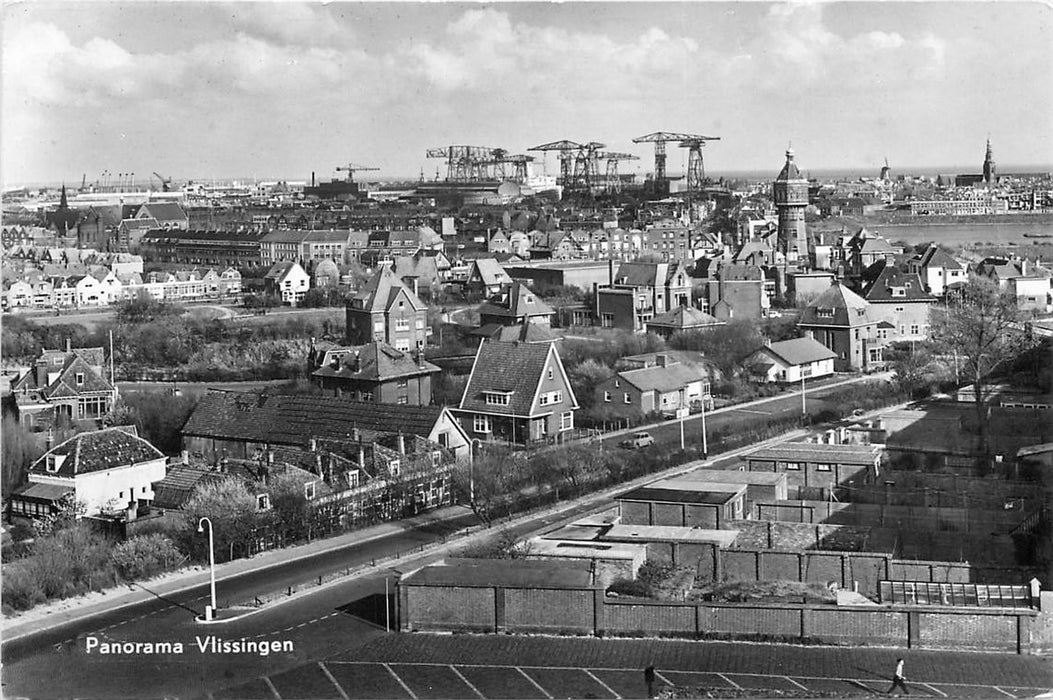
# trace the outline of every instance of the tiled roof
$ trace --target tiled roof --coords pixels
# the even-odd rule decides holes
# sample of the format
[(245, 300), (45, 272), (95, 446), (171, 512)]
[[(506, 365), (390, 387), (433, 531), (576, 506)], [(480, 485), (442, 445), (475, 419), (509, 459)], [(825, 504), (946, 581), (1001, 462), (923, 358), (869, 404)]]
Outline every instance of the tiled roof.
[(152, 487), (154, 492), (153, 505), (160, 508), (181, 509), (193, 491), (199, 484), (211, 481), (220, 481), (224, 476), (207, 465), (176, 464), (170, 467), (162, 480), (155, 482)]
[(497, 316), (512, 319), (518, 319), (533, 316), (551, 316), (555, 313), (552, 308), (524, 285), (518, 282), (514, 282), (501, 290), (479, 308), (480, 315)]
[[(513, 343), (490, 341), (484, 341), (478, 349), (469, 380), (459, 409), (509, 415), (526, 416), (530, 415), (535, 394), (540, 383), (549, 353), (555, 351), (552, 344)], [(509, 404), (505, 406), (487, 405), (485, 392), (511, 393)]]
[(376, 273), (352, 298), (353, 306), (374, 313), (378, 313), (388, 310), (394, 302), (400, 291), (404, 291), (411, 305), (416, 310), (425, 310), (425, 306), (409, 287), (404, 284), (395, 274), (390, 265), (385, 264), (380, 266)]
[(384, 434), (400, 431), (428, 437), (446, 409), (440, 406), (417, 406), (358, 402), (346, 398), (310, 396), (264, 395), (245, 392), (211, 391), (202, 397), (183, 429), (183, 434), (287, 445), (304, 445), (313, 437), (345, 440), (355, 428), (375, 434)]
[(513, 325), (489, 324), (471, 332), (471, 335), (481, 336), (492, 340), (506, 342), (545, 343), (562, 340), (561, 336), (554, 332), (550, 327), (529, 322), (529, 319), (526, 323)]
[(58, 502), (74, 493), (73, 486), (44, 483), (38, 483), (32, 482), (14, 491), (13, 495), (25, 499), (30, 499), (42, 501)]
[(720, 325), (724, 325), (726, 323), (696, 308), (681, 306), (668, 312), (656, 316), (647, 322), (648, 326), (654, 325), (679, 329), (688, 329)]
[(144, 204), (140, 212), (146, 211), (150, 217), (160, 222), (169, 221), (184, 221), (189, 218), (179, 204), (168, 202), (153, 202)]
[(294, 269), (292, 268), (298, 264), (290, 261), (282, 261), (274, 264), (268, 271), (264, 277), (266, 279), (280, 281)]
[(777, 181), (800, 180), (804, 179), (794, 161), (794, 154), (792, 150), (786, 151), (787, 159), (782, 169), (776, 179)]
[[(886, 265), (877, 277), (864, 292), (865, 299), (870, 302), (903, 302), (914, 301), (929, 302), (936, 301), (934, 297), (925, 291), (921, 278), (917, 273), (905, 272), (892, 265)], [(892, 290), (900, 290), (902, 294), (894, 294)]]
[[(71, 353), (59, 374), (43, 392), (48, 399), (77, 396), (83, 394), (103, 392), (113, 392), (113, 385), (101, 375), (79, 355)], [(78, 385), (77, 380), (78, 373), (82, 375), (83, 381)]]
[(702, 376), (698, 369), (679, 363), (674, 363), (665, 367), (655, 366), (620, 372), (618, 376), (642, 391), (658, 391), (663, 393), (680, 390), (689, 383), (701, 381)]
[(924, 267), (937, 267), (952, 270), (964, 270), (963, 266), (946, 251), (939, 246), (934, 244), (930, 244), (920, 257), (920, 265)]
[(438, 367), (422, 359), (418, 361), (412, 354), (398, 350), (385, 343), (373, 342), (359, 346), (332, 348), (324, 352), (325, 361), (312, 375), (319, 377), (333, 377), (374, 381), (383, 381), (405, 376), (428, 374), (440, 371)]
[(486, 286), (492, 286), (511, 282), (511, 278), (501, 265), (493, 258), (479, 258), (474, 261), (472, 270), (469, 275), (469, 279), (473, 279), (476, 271), (482, 284)]
[(836, 358), (836, 354), (814, 339), (809, 337), (803, 337), (771, 343), (760, 351), (767, 350), (778, 357), (791, 366), (820, 361), (822, 360)]
[[(867, 301), (836, 281), (818, 297), (809, 303), (801, 314), (798, 325), (819, 326), (853, 327), (869, 325), (872, 321), (869, 315)], [(819, 316), (819, 309), (833, 311), (831, 316)]]
[[(67, 477), (141, 463), (165, 457), (158, 449), (145, 440), (121, 428), (108, 428), (102, 430), (80, 433), (53, 448), (30, 467), (31, 471), (44, 474), (50, 474)], [(57, 471), (48, 471), (46, 467), (49, 456), (67, 456)]]
[(620, 265), (614, 281), (616, 285), (632, 287), (647, 287), (664, 286), (667, 282), (676, 272), (679, 266), (675, 263), (662, 263), (628, 262)]

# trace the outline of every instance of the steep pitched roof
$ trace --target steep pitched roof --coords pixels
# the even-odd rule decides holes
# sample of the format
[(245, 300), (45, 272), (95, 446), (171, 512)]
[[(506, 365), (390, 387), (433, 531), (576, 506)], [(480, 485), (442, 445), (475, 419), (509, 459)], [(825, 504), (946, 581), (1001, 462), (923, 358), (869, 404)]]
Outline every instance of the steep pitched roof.
[(153, 505), (159, 508), (181, 509), (194, 490), (200, 484), (224, 479), (223, 475), (206, 465), (177, 464), (169, 467), (165, 476), (162, 480), (154, 482), (152, 486), (154, 493)]
[(400, 431), (427, 437), (447, 409), (440, 406), (418, 406), (361, 402), (345, 398), (331, 397), (271, 395), (213, 390), (203, 396), (183, 428), (183, 435), (207, 436), (273, 444), (306, 445), (312, 437), (335, 439), (346, 439), (354, 429), (377, 435)]
[(922, 267), (937, 267), (952, 270), (964, 270), (963, 266), (946, 251), (939, 246), (934, 244), (930, 244), (920, 257), (919, 262)]
[(794, 160), (794, 152), (791, 148), (786, 151), (786, 161), (782, 169), (776, 179), (777, 181), (800, 180), (804, 180)]
[[(520, 416), (530, 416), (533, 403), (549, 354), (556, 352), (552, 344), (513, 343), (494, 341), (484, 341), (478, 349), (470, 377), (460, 404), (460, 409)], [(486, 403), (486, 392), (509, 393), (510, 397), (508, 405), (499, 406)]]
[(188, 217), (186, 213), (179, 204), (171, 202), (150, 202), (143, 205), (139, 213), (146, 213), (152, 218), (160, 222), (169, 221), (186, 221)]
[(532, 323), (528, 319), (526, 323), (513, 325), (488, 324), (470, 332), (470, 335), (486, 338), (492, 340), (505, 342), (548, 343), (562, 340), (561, 336), (556, 333), (548, 326)]
[(864, 290), (864, 296), (867, 301), (880, 303), (887, 302), (933, 302), (936, 298), (924, 290), (924, 286), (918, 274), (904, 271), (893, 265), (886, 265), (875, 280)]
[(427, 307), (397, 276), (390, 265), (380, 265), (376, 273), (351, 299), (351, 307), (358, 309), (363, 309), (372, 313), (384, 312), (389, 309), (401, 290), (405, 292), (411, 305), (416, 310), (423, 310)]
[[(67, 477), (142, 463), (164, 457), (163, 453), (148, 442), (124, 428), (115, 427), (78, 434), (55, 447), (30, 466), (30, 471)], [(57, 470), (47, 470), (49, 459), (58, 456), (65, 457)]]
[(473, 278), (475, 272), (478, 272), (479, 280), (486, 286), (492, 286), (511, 282), (511, 278), (495, 258), (479, 258), (474, 261), (473, 265), (473, 269), (469, 274), (469, 279)]
[(768, 351), (780, 358), (788, 365), (798, 365), (836, 358), (836, 354), (811, 337), (804, 337), (774, 342), (757, 352)]
[(325, 352), (323, 365), (312, 374), (318, 377), (332, 377), (373, 381), (383, 381), (400, 377), (427, 374), (440, 371), (439, 367), (422, 359), (419, 360), (409, 353), (398, 350), (385, 343), (373, 342), (359, 346), (332, 348)]
[(518, 282), (514, 282), (505, 287), (486, 302), (479, 309), (480, 315), (496, 316), (516, 319), (533, 316), (551, 316), (555, 313), (552, 308), (524, 285)]
[(836, 281), (818, 297), (808, 304), (801, 314), (798, 325), (817, 326), (852, 327), (869, 325), (873, 322), (869, 315), (869, 305), (867, 301)]
[[(92, 393), (110, 393), (114, 390), (112, 384), (81, 356), (70, 352), (58, 375), (44, 390), (44, 395), (49, 399), (66, 398)], [(80, 374), (82, 381), (78, 384), (77, 379)]]

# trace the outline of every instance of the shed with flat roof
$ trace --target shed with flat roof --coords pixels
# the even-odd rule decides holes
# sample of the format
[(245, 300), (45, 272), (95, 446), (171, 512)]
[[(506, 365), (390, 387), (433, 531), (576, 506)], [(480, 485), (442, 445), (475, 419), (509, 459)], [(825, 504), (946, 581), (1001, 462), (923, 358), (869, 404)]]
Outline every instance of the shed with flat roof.
[(693, 568), (703, 577), (718, 578), (721, 567), (721, 550), (729, 548), (735, 541), (739, 533), (735, 530), (718, 530), (671, 526), (627, 525), (615, 525), (599, 538), (604, 542), (626, 542), (646, 544), (648, 560)]
[(629, 525), (662, 525), (719, 529), (725, 520), (741, 518), (744, 512), (746, 485), (740, 485), (691, 483), (671, 479), (657, 482), (622, 493), (614, 497), (620, 508), (621, 523)]
[(708, 469), (700, 468), (681, 475), (676, 478), (681, 481), (703, 483), (708, 485), (723, 484), (746, 484), (746, 501), (750, 503), (760, 500), (784, 500), (788, 498), (788, 480), (786, 474), (780, 473), (755, 472), (726, 469)]
[(790, 496), (803, 499), (826, 500), (838, 486), (867, 484), (875, 481), (879, 474), (883, 451), (879, 446), (863, 445), (787, 442), (753, 451), (743, 457), (748, 471), (753, 472), (786, 473), (790, 487), (796, 487), (797, 493)]
[(627, 543), (569, 540), (561, 540), (538, 537), (529, 540), (527, 560), (580, 562), (590, 565), (594, 572), (595, 583), (606, 588), (618, 578), (634, 579), (639, 569), (647, 559), (646, 543)]

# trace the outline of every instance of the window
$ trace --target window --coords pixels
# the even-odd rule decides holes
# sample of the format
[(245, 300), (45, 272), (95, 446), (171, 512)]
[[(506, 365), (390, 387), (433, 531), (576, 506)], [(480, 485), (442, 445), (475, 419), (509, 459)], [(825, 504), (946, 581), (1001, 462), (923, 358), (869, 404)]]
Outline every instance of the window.
[(549, 401), (549, 394), (546, 392), (542, 392), (539, 396), (539, 405), (542, 406), (548, 405)]
[(270, 502), (268, 494), (258, 494), (256, 497), (257, 506), (257, 510), (261, 511), (270, 509)]
[(374, 397), (373, 396), (373, 392), (369, 391), (361, 392), (361, 401), (366, 402), (372, 402)]
[(77, 386), (80, 386), (84, 384), (84, 374), (82, 373), (76, 373), (76, 382)]
[(401, 405), (407, 405), (408, 403), (408, 397), (404, 395), (397, 397), (396, 404)]
[(789, 471), (800, 471), (800, 464), (795, 462), (785, 462), (784, 465), (785, 469)]
[(918, 324), (912, 324), (911, 327), (911, 334), (915, 335), (919, 334), (919, 328)]
[(396, 339), (394, 346), (395, 349), (404, 352), (408, 352), (410, 349), (410, 339)]
[(304, 484), (304, 496), (306, 500), (314, 500), (316, 493), (316, 483), (313, 481)]
[(375, 321), (373, 327), (375, 333), (382, 333), (384, 330), (384, 325), (383, 321)]
[(356, 469), (355, 471), (349, 471), (347, 475), (348, 488), (357, 488), (359, 484), (359, 473)]
[(397, 387), (401, 389), (404, 389), (408, 387), (408, 380), (406, 379), (400, 379), (397, 383)]
[(624, 399), (624, 403), (626, 404), (630, 404), (631, 400), (630, 393), (627, 392), (623, 395)]
[(550, 367), (547, 371), (547, 378), (551, 381), (554, 377), (554, 370)]
[(820, 318), (832, 318), (834, 314), (834, 310), (831, 308), (825, 308), (821, 307), (817, 309), (817, 316)]
[(441, 451), (436, 450), (431, 453), (432, 463), (432, 467), (437, 467), (441, 464), (442, 455)]
[(489, 416), (478, 415), (473, 418), (473, 430), (477, 433), (489, 433), (491, 432)]
[(409, 330), (410, 327), (409, 320), (405, 318), (397, 318), (396, 321), (396, 330), (399, 331)]
[(147, 490), (147, 488), (148, 487), (145, 486), (141, 487), (141, 493), (143, 493), (145, 494)]
[(394, 477), (399, 476), (400, 472), (400, 460), (392, 460), (388, 466), (389, 470), (389, 474)]
[(416, 322), (415, 326), (417, 330), (423, 330), (424, 328), (424, 321), (421, 319), (417, 319)]
[(610, 402), (611, 400), (611, 392), (605, 390), (604, 395), (604, 401), (606, 402)]
[(816, 470), (820, 472), (831, 472), (831, 464), (816, 464)]
[(486, 405), (502, 406), (506, 406), (510, 404), (510, 398), (513, 392), (497, 392), (492, 391), (484, 393)]
[(118, 495), (119, 500), (124, 498), (124, 491), (120, 491)]

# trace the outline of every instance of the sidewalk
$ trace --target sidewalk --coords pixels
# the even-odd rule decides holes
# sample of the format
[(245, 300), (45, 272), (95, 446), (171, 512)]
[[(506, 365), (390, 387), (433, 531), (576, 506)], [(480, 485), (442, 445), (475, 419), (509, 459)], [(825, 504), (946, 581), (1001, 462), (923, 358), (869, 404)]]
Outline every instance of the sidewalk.
[[(38, 606), (17, 616), (3, 618), (3, 638), (5, 642), (14, 640), (97, 614), (107, 613), (154, 599), (160, 596), (168, 596), (209, 583), (209, 571), (207, 566), (195, 566), (149, 580)], [(264, 570), (330, 551), (368, 542), (424, 525), (463, 516), (467, 510), (464, 506), (452, 506), (402, 520), (389, 522), (296, 546), (272, 550), (216, 566), (217, 582), (252, 571)]]

